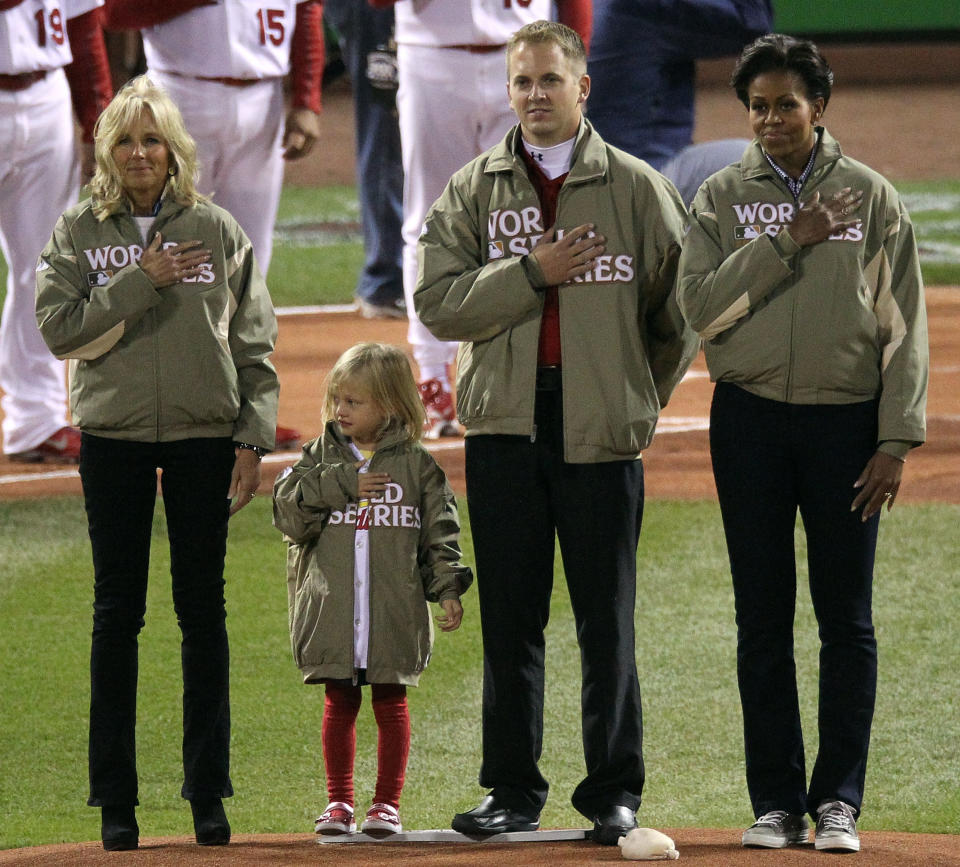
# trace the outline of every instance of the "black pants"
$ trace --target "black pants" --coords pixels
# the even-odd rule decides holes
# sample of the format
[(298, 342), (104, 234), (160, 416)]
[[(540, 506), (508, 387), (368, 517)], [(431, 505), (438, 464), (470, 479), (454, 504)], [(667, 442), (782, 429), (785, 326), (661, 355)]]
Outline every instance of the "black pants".
[(184, 798), (233, 795), (229, 774), (229, 661), (223, 578), (228, 516), (228, 491), (235, 453), (230, 438), (194, 439), (165, 443), (141, 443), (82, 435), (80, 469), (92, 548), (95, 580), (91, 665), (91, 702), (89, 744), (90, 806), (130, 805), (138, 802), (135, 738), (139, 632), (144, 625), (152, 520), (157, 490), (157, 469), (162, 469), (161, 484), (169, 536), (174, 607), (182, 635)]
[[(710, 431), (712, 459), (732, 571), (738, 633), (737, 664), (744, 723), (747, 783), (755, 815), (778, 809), (795, 813), (814, 812), (822, 801), (839, 799), (860, 810), (876, 691), (877, 653), (871, 612), (873, 568), (880, 515), (864, 523), (850, 508), (855, 495), (854, 483), (876, 450), (877, 402), (842, 405), (793, 405), (759, 398), (731, 384), (719, 383), (714, 391)], [(796, 578), (794, 531), (798, 508), (807, 538), (809, 585), (821, 641), (819, 683), (819, 749), (808, 789), (793, 649)]]
[(605, 805), (639, 806), (644, 779), (641, 702), (635, 662), (634, 621), (636, 559), (643, 505), (643, 468), (640, 460), (592, 464), (568, 464), (563, 459), (561, 391), (538, 391), (536, 408), (537, 440), (514, 436), (474, 436), (466, 438), (466, 471), (468, 502), (476, 560), (484, 652), (483, 713), (483, 758), (479, 782), (516, 807), (541, 809), (549, 788), (537, 765), (542, 751), (544, 688), (544, 632), (549, 616), (556, 534), (559, 543), (574, 614), (582, 664), (582, 731), (587, 774), (572, 795), (573, 806), (589, 818)]

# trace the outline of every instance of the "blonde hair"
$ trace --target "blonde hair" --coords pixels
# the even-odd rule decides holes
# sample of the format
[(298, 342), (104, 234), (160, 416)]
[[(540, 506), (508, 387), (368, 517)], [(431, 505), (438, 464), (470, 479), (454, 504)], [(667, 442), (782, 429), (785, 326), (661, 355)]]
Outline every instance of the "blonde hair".
[(167, 188), (175, 200), (184, 205), (191, 205), (207, 199), (198, 193), (195, 185), (198, 172), (196, 144), (187, 131), (180, 111), (168, 94), (145, 75), (134, 78), (124, 85), (97, 120), (94, 130), (96, 170), (90, 184), (94, 215), (101, 221), (122, 209), (128, 198), (121, 181), (121, 175), (112, 154), (114, 148), (144, 113), (151, 114), (159, 133), (168, 148), (173, 175), (168, 177)]
[(323, 411), (324, 423), (335, 419), (335, 399), (340, 390), (349, 382), (368, 392), (373, 401), (379, 406), (385, 417), (384, 427), (378, 432), (378, 438), (394, 425), (404, 433), (408, 442), (416, 442), (421, 438), (425, 417), (423, 405), (406, 355), (396, 346), (372, 342), (363, 342), (355, 345), (342, 354), (328, 375)]
[(539, 20), (525, 25), (511, 35), (506, 44), (506, 60), (508, 76), (511, 55), (520, 43), (535, 44), (555, 44), (575, 69), (581, 73), (586, 72), (586, 51), (585, 46), (579, 34), (571, 28), (558, 22)]

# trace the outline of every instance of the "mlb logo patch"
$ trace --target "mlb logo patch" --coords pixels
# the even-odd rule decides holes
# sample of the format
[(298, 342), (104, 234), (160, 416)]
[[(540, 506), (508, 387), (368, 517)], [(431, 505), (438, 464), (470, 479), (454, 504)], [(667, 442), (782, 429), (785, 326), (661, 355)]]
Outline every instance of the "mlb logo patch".
[(754, 224), (756, 225), (738, 225), (734, 226), (734, 239), (739, 241), (744, 240), (749, 240), (757, 237), (763, 233), (763, 226)]
[(101, 271), (88, 272), (87, 278), (89, 287), (94, 288), (105, 285), (113, 275), (113, 270), (99, 270)]
[(503, 258), (505, 254), (503, 242), (499, 240), (493, 240), (488, 242), (488, 259), (496, 259)]

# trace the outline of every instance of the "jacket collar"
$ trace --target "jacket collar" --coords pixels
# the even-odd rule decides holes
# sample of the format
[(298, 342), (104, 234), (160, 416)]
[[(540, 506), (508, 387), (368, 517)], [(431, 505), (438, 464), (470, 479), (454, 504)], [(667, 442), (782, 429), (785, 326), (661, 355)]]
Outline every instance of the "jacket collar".
[[(608, 169), (608, 157), (605, 144), (590, 122), (584, 117), (581, 121), (577, 136), (567, 183), (591, 180), (605, 175)], [(517, 123), (491, 151), (484, 168), (485, 174), (494, 174), (504, 172), (520, 172), (526, 175), (526, 167), (520, 154), (522, 146), (521, 126)]]
[[(335, 444), (341, 449), (350, 452), (350, 442), (343, 435), (335, 421), (330, 420), (326, 423), (324, 431), (324, 439)], [(377, 451), (386, 449), (402, 443), (406, 438), (403, 431), (394, 425), (393, 427), (388, 428), (378, 445)]]
[[(754, 139), (745, 151), (741, 161), (741, 176), (743, 180), (749, 180), (767, 176), (776, 177), (775, 173), (765, 157), (758, 140)], [(824, 127), (817, 127), (821, 132), (820, 145), (810, 177), (814, 178), (819, 176), (825, 167), (829, 166), (838, 161), (842, 156), (840, 145)]]

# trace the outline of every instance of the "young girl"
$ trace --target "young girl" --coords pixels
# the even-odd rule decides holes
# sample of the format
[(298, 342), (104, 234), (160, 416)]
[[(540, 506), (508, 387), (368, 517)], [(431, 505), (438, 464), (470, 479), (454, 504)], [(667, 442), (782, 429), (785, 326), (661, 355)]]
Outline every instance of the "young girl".
[(378, 735), (378, 768), (374, 801), (361, 826), (361, 832), (387, 834), (401, 831), (398, 809), (411, 738), (405, 686), (416, 685), (430, 657), (433, 633), (427, 602), (439, 602), (443, 612), (436, 620), (443, 631), (457, 630), (463, 614), (459, 598), (472, 581), (471, 570), (460, 563), (459, 524), (455, 501), (442, 470), (420, 443), (424, 412), (407, 358), (397, 347), (363, 342), (344, 352), (329, 375), (325, 402), (323, 435), (304, 446), (301, 460), (277, 479), (274, 492), (274, 523), (289, 541), (287, 565), (290, 627), (293, 653), (306, 683), (325, 683), (322, 741), (330, 803), (316, 821), (316, 833), (334, 834), (355, 832), (353, 773), (356, 719), (361, 703), (361, 686), (370, 685)]

